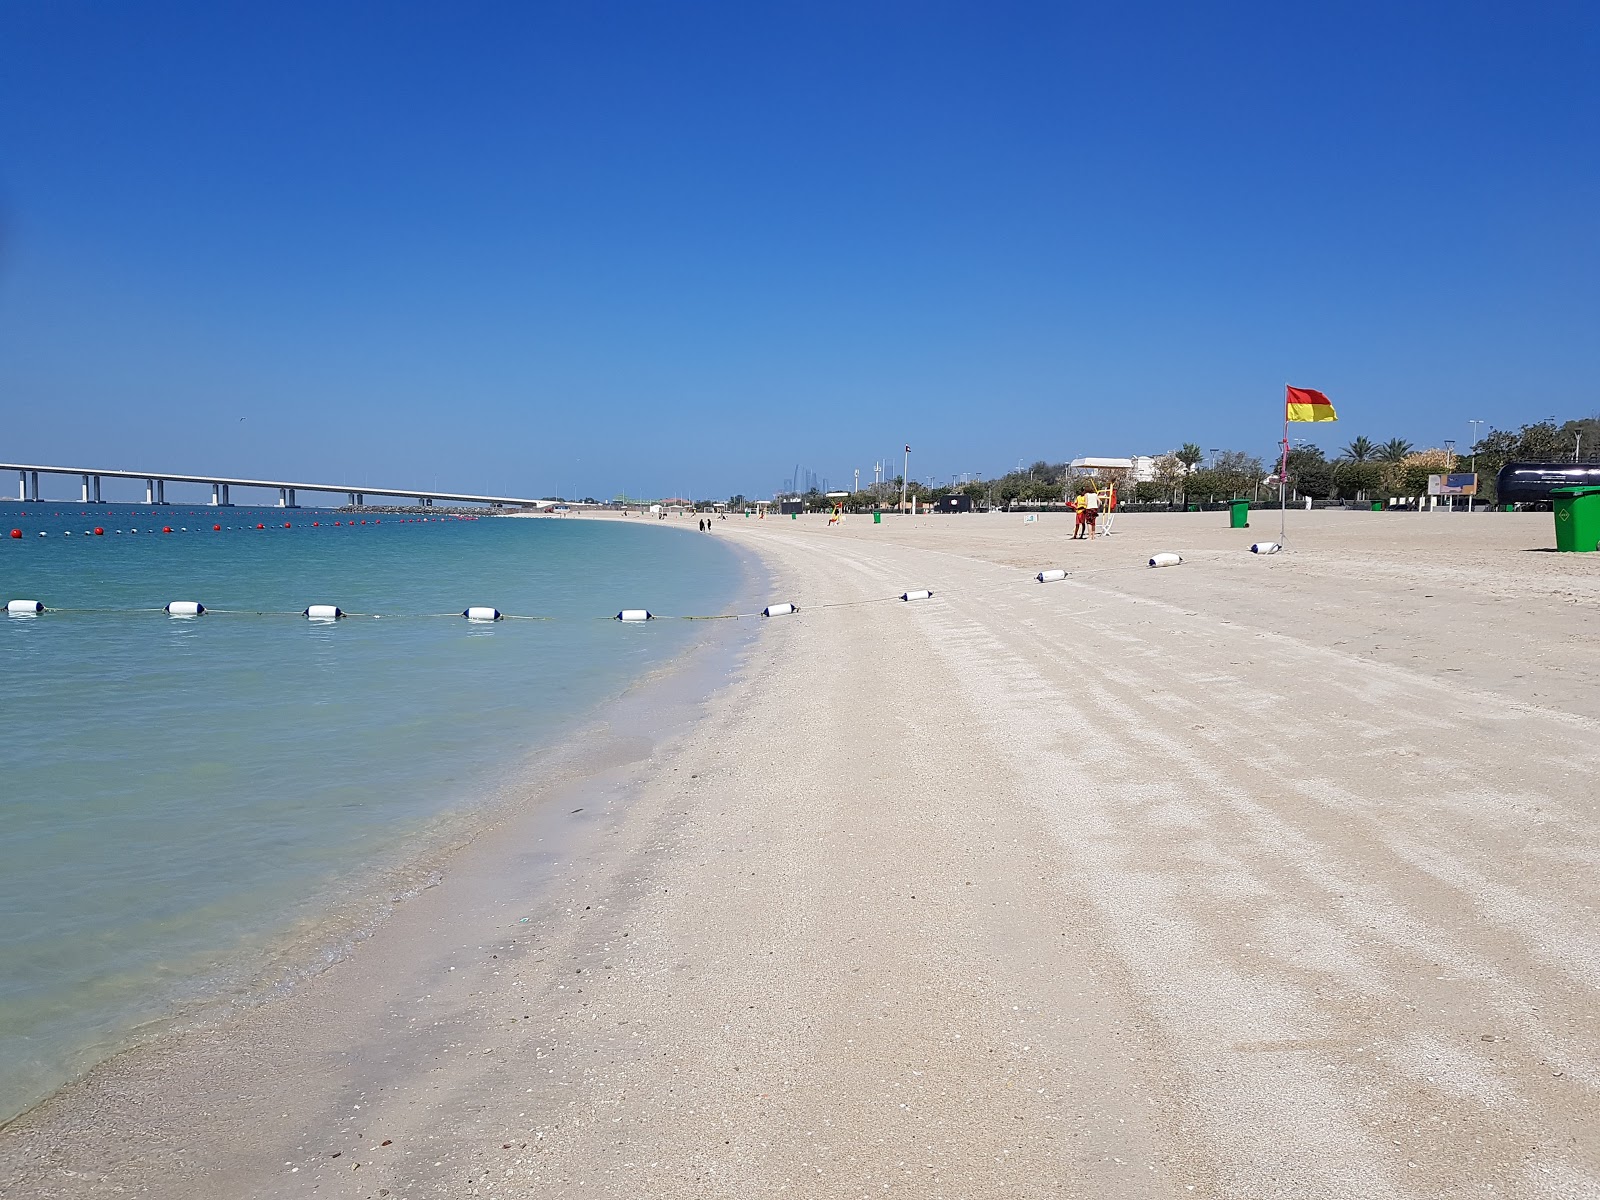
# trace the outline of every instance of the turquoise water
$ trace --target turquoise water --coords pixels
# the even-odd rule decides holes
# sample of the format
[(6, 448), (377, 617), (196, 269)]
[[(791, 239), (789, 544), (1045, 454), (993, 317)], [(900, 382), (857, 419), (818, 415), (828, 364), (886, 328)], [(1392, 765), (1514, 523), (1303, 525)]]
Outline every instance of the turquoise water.
[[(37, 598), (57, 612), (0, 619), (0, 929), (0, 1119), (21, 1110), (124, 1042), (132, 1030), (207, 996), (238, 988), (274, 942), (338, 906), (447, 817), (484, 803), (511, 765), (576, 728), (638, 676), (669, 661), (722, 623), (660, 622), (632, 626), (594, 618), (631, 606), (672, 614), (727, 611), (742, 585), (743, 561), (711, 535), (614, 521), (371, 517), (352, 528), (343, 513), (102, 507), (0, 505), (0, 535), (20, 526), (24, 539), (0, 538), (0, 599)], [(558, 620), (469, 624), (458, 613), (479, 604)], [(295, 615), (210, 614), (183, 620), (154, 611), (170, 600), (198, 600), (210, 609)], [(312, 602), (365, 615), (321, 624), (296, 615)]]

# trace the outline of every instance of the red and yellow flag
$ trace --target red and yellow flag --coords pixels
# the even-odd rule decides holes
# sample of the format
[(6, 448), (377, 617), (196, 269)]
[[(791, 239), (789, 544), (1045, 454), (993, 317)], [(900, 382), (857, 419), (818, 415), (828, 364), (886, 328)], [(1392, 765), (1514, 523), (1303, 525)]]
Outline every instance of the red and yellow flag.
[(1321, 422), (1336, 421), (1337, 417), (1331, 401), (1319, 391), (1288, 386), (1287, 390), (1286, 405), (1286, 422)]

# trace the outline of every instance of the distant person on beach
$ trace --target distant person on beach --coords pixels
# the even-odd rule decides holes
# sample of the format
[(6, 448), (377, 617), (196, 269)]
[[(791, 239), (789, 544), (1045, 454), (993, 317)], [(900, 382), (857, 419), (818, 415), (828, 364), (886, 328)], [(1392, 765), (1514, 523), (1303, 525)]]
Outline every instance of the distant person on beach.
[(1075, 525), (1072, 540), (1082, 540), (1084, 536), (1085, 520), (1085, 498), (1081, 491), (1075, 498), (1072, 505), (1075, 515)]
[(1096, 536), (1096, 522), (1101, 504), (1101, 498), (1097, 489), (1091, 489), (1082, 496), (1083, 506), (1083, 521), (1087, 531), (1087, 538), (1091, 540)]

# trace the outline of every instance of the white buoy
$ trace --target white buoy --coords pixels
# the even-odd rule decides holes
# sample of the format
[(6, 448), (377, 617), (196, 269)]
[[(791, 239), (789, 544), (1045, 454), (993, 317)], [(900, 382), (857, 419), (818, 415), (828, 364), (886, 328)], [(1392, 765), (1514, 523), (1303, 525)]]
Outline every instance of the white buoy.
[(28, 600), (16, 599), (7, 602), (6, 610), (9, 614), (16, 615), (37, 614), (45, 611), (45, 606), (37, 600)]
[(1173, 553), (1158, 553), (1149, 559), (1149, 567), (1165, 567), (1179, 565), (1183, 560), (1180, 555)]
[(1036, 576), (1037, 582), (1044, 583), (1063, 580), (1067, 577), (1067, 571), (1063, 569), (1050, 569), (1039, 572)]
[(311, 619), (328, 620), (343, 618), (346, 614), (337, 605), (317, 604), (312, 604), (304, 611), (303, 615)]
[(921, 590), (919, 591), (908, 591), (900, 596), (901, 601), (912, 601), (930, 599), (934, 594), (928, 590)]
[(631, 622), (646, 621), (654, 619), (654, 615), (645, 609), (635, 609), (631, 610), (621, 610), (614, 619), (624, 622)]
[(1250, 552), (1257, 554), (1274, 554), (1280, 551), (1282, 548), (1281, 544), (1270, 542), (1260, 542), (1250, 545)]
[(799, 611), (797, 606), (791, 603), (784, 603), (766, 606), (761, 612), (762, 617), (772, 617), (793, 614)]
[(471, 606), (462, 613), (463, 617), (471, 621), (489, 622), (502, 620), (504, 615), (495, 607)]
[(165, 606), (165, 611), (171, 616), (192, 616), (205, 615), (206, 609), (202, 603), (190, 601), (172, 601)]

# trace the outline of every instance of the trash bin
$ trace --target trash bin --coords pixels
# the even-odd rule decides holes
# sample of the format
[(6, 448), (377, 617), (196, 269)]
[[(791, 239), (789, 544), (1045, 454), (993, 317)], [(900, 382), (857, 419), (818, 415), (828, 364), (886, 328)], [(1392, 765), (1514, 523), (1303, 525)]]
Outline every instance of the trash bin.
[(1246, 500), (1233, 500), (1229, 502), (1230, 512), (1230, 527), (1235, 529), (1248, 528), (1249, 524), (1248, 516), (1250, 502)]
[(1375, 500), (1370, 502), (1370, 511), (1376, 512), (1383, 511), (1385, 506), (1384, 502), (1380, 500)]
[(873, 524), (881, 524), (881, 511), (875, 511), (873, 513)]
[(791, 520), (798, 520), (798, 513), (791, 513)]
[(1201, 511), (1201, 506), (1198, 504), (1191, 504), (1187, 506), (1187, 511), (1192, 512), (1197, 512)]
[(1565, 552), (1593, 552), (1600, 548), (1600, 486), (1566, 486), (1552, 489), (1550, 494), (1554, 512), (1557, 550)]

